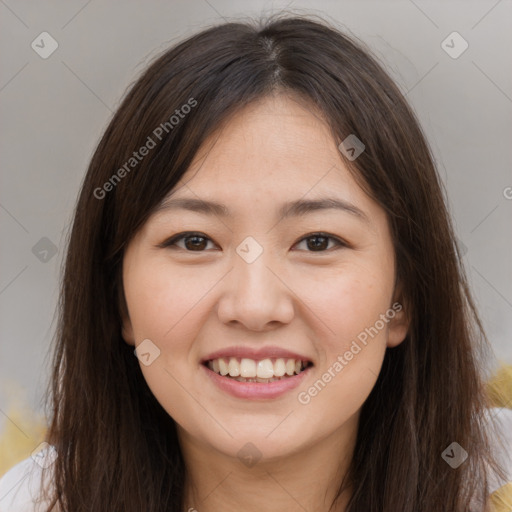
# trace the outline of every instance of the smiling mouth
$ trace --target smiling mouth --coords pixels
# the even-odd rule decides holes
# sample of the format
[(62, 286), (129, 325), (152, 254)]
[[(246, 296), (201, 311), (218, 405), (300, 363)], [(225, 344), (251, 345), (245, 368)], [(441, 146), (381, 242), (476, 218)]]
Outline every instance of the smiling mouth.
[(242, 382), (269, 383), (294, 377), (313, 365), (310, 361), (287, 358), (268, 358), (260, 360), (249, 359), (249, 358), (226, 357), (209, 360), (203, 363), (207, 368), (221, 376)]

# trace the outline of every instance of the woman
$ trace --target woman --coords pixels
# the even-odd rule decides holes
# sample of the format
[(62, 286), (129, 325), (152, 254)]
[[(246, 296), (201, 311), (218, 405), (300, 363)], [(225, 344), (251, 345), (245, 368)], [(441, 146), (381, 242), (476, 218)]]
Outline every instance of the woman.
[(258, 26), (233, 22), (203, 31), (162, 54), (132, 87), (107, 128), (92, 159), (77, 204), (64, 273), (51, 393), (52, 411), (48, 436), (51, 478), (47, 499), (63, 511), (295, 510), (360, 512), (484, 511), (490, 493), (510, 477), (494, 460), (492, 416), (511, 417), (499, 409), (488, 415), (478, 362), (486, 341), (469, 292), (433, 158), (415, 116), (394, 83), (366, 49), (321, 21), (282, 17)]

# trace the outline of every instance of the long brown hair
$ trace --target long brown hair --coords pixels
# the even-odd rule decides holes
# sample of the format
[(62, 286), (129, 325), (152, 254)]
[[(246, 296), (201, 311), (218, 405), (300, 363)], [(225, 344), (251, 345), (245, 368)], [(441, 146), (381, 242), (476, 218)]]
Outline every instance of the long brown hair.
[[(63, 274), (58, 327), (53, 354), (53, 372), (47, 396), (52, 402), (47, 440), (59, 453), (53, 466), (54, 500), (63, 511), (181, 511), (185, 470), (174, 423), (149, 390), (132, 349), (121, 338), (121, 316), (125, 311), (121, 275), (122, 256), (129, 242), (187, 169), (203, 141), (241, 107), (276, 91), (290, 92), (321, 111), (339, 143), (353, 133), (365, 144), (365, 151), (353, 162), (341, 155), (360, 184), (387, 212), (395, 248), (397, 281), (402, 285), (403, 303), (411, 320), (408, 336), (398, 347), (387, 350), (379, 378), (362, 408), (355, 451), (350, 470), (340, 488), (349, 484), (353, 492), (346, 512), (415, 512), (452, 511), (483, 510), (487, 492), (486, 464), (491, 462), (484, 418), (486, 404), (478, 361), (486, 349), (486, 339), (467, 285), (441, 183), (432, 156), (417, 119), (401, 93), (368, 48), (320, 20), (304, 17), (279, 16), (257, 23), (227, 23), (202, 31), (160, 55), (130, 88), (103, 135), (89, 165), (76, 207)], [(442, 451), (455, 440), (471, 455), (459, 468), (453, 470), (441, 457)], [(144, 158), (131, 161), (134, 151), (149, 143), (149, 136), (155, 143)], [(178, 109), (182, 114), (177, 122), (169, 121)]]

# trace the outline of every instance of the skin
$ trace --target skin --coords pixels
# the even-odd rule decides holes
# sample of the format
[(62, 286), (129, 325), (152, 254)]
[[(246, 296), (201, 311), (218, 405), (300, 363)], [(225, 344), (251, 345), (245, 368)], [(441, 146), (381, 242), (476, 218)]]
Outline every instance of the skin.
[[(399, 311), (307, 405), (298, 402), (298, 394), (314, 384), (350, 346), (360, 333), (372, 325), (400, 298), (395, 282), (395, 256), (385, 211), (361, 190), (345, 166), (326, 122), (311, 108), (281, 93), (245, 106), (206, 143), (172, 193), (174, 197), (202, 198), (224, 203), (234, 214), (228, 218), (183, 210), (160, 210), (152, 216), (129, 244), (123, 260), (123, 282), (128, 314), (123, 320), (123, 338), (134, 347), (149, 338), (160, 350), (160, 355), (149, 365), (140, 364), (143, 375), (159, 403), (177, 422), (180, 442), (187, 466), (186, 507), (205, 512), (222, 510), (271, 511), (293, 510), (328, 511), (354, 450), (360, 409), (376, 382), (387, 347), (393, 347), (404, 341), (408, 325), (405, 310)], [(315, 364), (304, 382), (296, 389), (270, 400), (251, 400), (232, 397), (214, 385), (199, 365), (201, 359), (215, 351), (235, 344), (255, 348), (273, 344), (305, 355)], [(278, 219), (277, 210), (284, 201), (331, 196), (350, 202), (365, 213), (368, 223), (345, 211), (332, 209), (317, 211), (296, 218)], [(262, 246), (264, 252), (250, 265), (235, 250), (248, 235)], [(158, 246), (181, 231), (199, 231), (207, 237), (198, 251), (192, 240), (178, 240), (173, 248)], [(236, 453), (250, 441), (262, 456), (252, 468), (242, 463)], [(340, 247), (333, 239), (315, 252), (315, 239), (303, 238), (320, 230), (345, 241), (349, 245)], [(333, 509), (343, 511), (350, 493), (347, 489)]]

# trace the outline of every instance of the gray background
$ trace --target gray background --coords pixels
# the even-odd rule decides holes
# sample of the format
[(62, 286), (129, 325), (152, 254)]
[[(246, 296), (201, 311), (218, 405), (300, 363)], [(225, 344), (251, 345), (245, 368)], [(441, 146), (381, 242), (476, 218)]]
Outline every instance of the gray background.
[[(148, 61), (176, 41), (211, 24), (227, 19), (265, 14), (284, 7), (295, 12), (319, 14), (369, 44), (398, 83), (418, 115), (433, 150), (446, 188), (470, 281), (497, 359), (490, 366), (501, 360), (512, 364), (512, 239), (511, 234), (512, 194), (511, 155), (512, 109), (512, 76), (510, 62), (512, 5), (510, 0), (452, 1), (316, 1), (312, 11), (308, 2), (197, 0), (165, 2), (66, 1), (50, 2), (0, 0), (0, 37), (3, 49), (0, 76), (1, 153), (0, 224), (1, 248), (0, 283), (0, 433), (17, 390), (21, 389), (32, 411), (42, 411), (40, 398), (48, 375), (47, 354), (54, 329), (54, 315), (65, 236), (81, 180), (93, 150), (128, 85), (141, 73)], [(455, 30), (470, 44), (467, 50), (456, 59), (446, 53), (440, 43)], [(52, 55), (43, 60), (30, 46), (46, 30), (60, 45)]]

